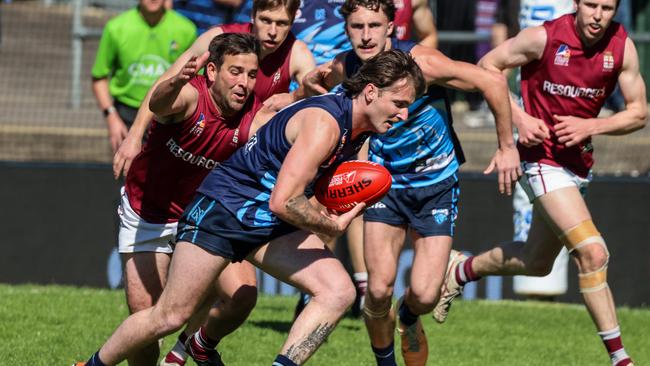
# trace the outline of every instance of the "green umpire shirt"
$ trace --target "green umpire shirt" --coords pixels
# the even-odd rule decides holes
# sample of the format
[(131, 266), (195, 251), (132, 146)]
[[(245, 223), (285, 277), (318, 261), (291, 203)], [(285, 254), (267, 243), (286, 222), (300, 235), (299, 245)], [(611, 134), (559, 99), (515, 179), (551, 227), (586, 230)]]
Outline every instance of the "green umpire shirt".
[(153, 27), (146, 23), (142, 15), (136, 7), (109, 20), (104, 29), (97, 53), (95, 63), (92, 69), (92, 76), (96, 79), (110, 77), (109, 86), (110, 93), (114, 98), (122, 103), (135, 108), (139, 107), (147, 92), (160, 75), (195, 41), (197, 32), (195, 25), (189, 20), (173, 10), (167, 10), (160, 21)]

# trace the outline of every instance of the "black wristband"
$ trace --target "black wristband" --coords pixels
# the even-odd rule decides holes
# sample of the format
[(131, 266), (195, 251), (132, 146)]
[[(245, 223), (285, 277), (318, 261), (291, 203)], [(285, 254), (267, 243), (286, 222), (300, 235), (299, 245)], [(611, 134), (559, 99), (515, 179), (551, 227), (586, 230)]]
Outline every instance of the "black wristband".
[(116, 108), (112, 105), (102, 110), (102, 112), (104, 117), (108, 117), (108, 115), (114, 112), (116, 112)]

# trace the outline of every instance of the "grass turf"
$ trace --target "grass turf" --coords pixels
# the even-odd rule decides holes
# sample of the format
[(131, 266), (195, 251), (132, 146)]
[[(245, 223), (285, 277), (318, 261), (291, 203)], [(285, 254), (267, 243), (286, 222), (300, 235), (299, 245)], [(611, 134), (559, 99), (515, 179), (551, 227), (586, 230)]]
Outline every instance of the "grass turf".
[[(457, 301), (447, 323), (438, 326), (429, 315), (423, 318), (430, 348), (429, 365), (609, 365), (609, 361), (587, 313), (581, 305), (552, 304), (536, 302), (488, 301)], [(107, 290), (56, 286), (18, 286), (0, 285), (0, 365), (69, 365), (76, 360), (85, 360), (101, 345), (127, 314), (123, 292)], [(245, 325), (221, 343), (219, 347), (226, 365), (270, 365), (290, 327), (295, 297), (275, 297), (261, 296), (256, 308)], [(367, 335), (362, 321), (345, 317), (308, 365), (374, 365)], [(650, 338), (650, 310), (621, 308), (618, 313), (623, 331), (624, 344), (637, 364), (650, 364), (650, 350), (647, 346)], [(175, 341), (174, 335), (165, 339), (163, 350), (167, 351)]]

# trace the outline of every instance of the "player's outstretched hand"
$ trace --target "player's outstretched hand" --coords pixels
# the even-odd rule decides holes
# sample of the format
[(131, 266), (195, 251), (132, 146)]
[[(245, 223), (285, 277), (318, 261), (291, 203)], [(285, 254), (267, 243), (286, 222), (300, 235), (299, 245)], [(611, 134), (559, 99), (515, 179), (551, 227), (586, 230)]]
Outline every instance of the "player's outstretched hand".
[(572, 116), (562, 116), (554, 115), (553, 117), (557, 123), (554, 126), (555, 133), (560, 143), (564, 143), (568, 147), (577, 145), (592, 135), (591, 129), (593, 125), (590, 119), (585, 119)]
[(490, 174), (496, 169), (498, 176), (498, 187), (501, 194), (506, 194), (509, 196), (512, 194), (513, 188), (519, 178), (522, 174), (519, 155), (516, 147), (512, 146), (513, 147), (502, 147), (498, 148), (489, 165), (483, 173), (486, 174)]
[(550, 136), (549, 130), (543, 120), (525, 114), (517, 124), (518, 132), (518, 141), (523, 145), (527, 147), (531, 147), (539, 144), (543, 142), (543, 140), (549, 138)]
[(122, 175), (126, 177), (131, 164), (134, 159), (141, 151), (141, 138), (135, 138), (130, 134), (128, 134), (113, 157), (113, 168), (114, 178), (117, 180)]
[(290, 93), (280, 93), (272, 96), (267, 99), (263, 102), (264, 106), (265, 106), (271, 110), (276, 112), (290, 104), (294, 102), (294, 96)]
[(179, 72), (178, 74), (174, 76), (175, 82), (180, 82), (180, 85), (183, 85), (189, 81), (192, 77), (196, 76), (199, 71), (206, 65), (209, 57), (209, 52), (207, 51), (199, 56), (192, 56)]
[(310, 95), (318, 95), (325, 94), (329, 91), (323, 86), (325, 78), (330, 74), (331, 70), (331, 65), (327, 63), (317, 67), (313, 70), (308, 73), (303, 79), (303, 85), (309, 96)]

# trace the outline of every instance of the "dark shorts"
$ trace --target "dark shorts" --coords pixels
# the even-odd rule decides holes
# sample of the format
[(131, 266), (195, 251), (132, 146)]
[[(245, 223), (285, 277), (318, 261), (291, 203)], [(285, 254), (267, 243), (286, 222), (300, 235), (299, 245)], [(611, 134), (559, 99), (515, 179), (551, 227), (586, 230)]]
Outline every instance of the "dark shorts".
[(429, 186), (417, 188), (391, 189), (384, 198), (367, 209), (364, 214), (364, 222), (379, 222), (397, 226), (407, 225), (412, 228), (420, 235), (424, 237), (435, 236), (453, 236), (458, 210), (457, 206), (460, 190), (457, 177), (454, 175), (438, 183)]
[(250, 227), (243, 224), (218, 201), (198, 193), (185, 210), (179, 221), (176, 242), (184, 241), (192, 243), (214, 254), (230, 259), (234, 262), (239, 262), (245, 259), (252, 251), (276, 238), (298, 230), (298, 228), (283, 222), (273, 227)]
[(115, 100), (114, 105), (118, 114), (128, 128), (130, 129), (135, 120), (139, 108), (135, 108)]

